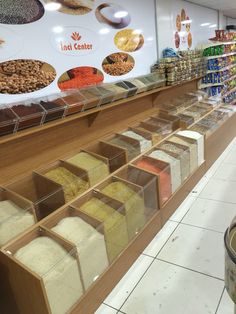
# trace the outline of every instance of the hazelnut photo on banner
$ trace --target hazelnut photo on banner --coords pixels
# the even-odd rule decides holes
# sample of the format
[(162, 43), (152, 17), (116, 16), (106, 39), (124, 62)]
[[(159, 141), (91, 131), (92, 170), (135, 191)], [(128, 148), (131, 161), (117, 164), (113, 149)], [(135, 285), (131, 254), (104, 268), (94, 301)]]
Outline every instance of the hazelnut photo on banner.
[(58, 4), (58, 11), (62, 13), (74, 15), (83, 15), (89, 13), (93, 10), (94, 6), (95, 0), (45, 0), (43, 1), (47, 4), (45, 5), (56, 4), (54, 3)]
[(102, 65), (104, 72), (112, 76), (121, 76), (126, 74), (133, 70), (135, 63), (135, 61), (133, 57), (126, 53), (118, 52), (120, 53), (115, 53), (111, 54), (104, 59)]
[(44, 62), (38, 60), (24, 59), (18, 59), (0, 63), (0, 93), (5, 94), (17, 94), (28, 93), (36, 91), (46, 87), (54, 81), (56, 76), (56, 72), (54, 68), (50, 65)]

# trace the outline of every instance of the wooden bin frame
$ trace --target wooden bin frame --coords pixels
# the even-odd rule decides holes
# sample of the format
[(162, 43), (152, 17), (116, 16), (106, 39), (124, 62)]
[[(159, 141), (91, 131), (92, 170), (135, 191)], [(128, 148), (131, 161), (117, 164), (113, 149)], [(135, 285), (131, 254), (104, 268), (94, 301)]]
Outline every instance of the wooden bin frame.
[[(37, 127), (11, 135), (0, 138), (0, 185), (5, 185), (17, 177), (31, 173), (33, 169), (37, 169), (56, 160), (70, 151), (84, 148), (90, 144), (94, 144), (99, 139), (117, 132), (121, 132), (131, 126), (137, 125), (137, 121), (142, 120), (156, 113), (157, 109), (154, 105), (171, 99), (182, 93), (183, 94), (197, 89), (196, 79), (180, 85), (164, 87), (139, 94), (128, 99), (123, 99), (101, 107), (97, 108)], [(181, 187), (150, 220), (139, 234), (132, 240), (124, 251), (110, 266), (105, 272), (88, 290), (82, 297), (79, 303), (75, 305), (70, 314), (93, 314), (99, 306), (150, 242), (213, 163), (236, 135), (236, 116), (235, 114), (226, 121), (216, 131), (206, 138), (205, 161), (184, 183)], [(31, 279), (28, 272), (18, 265), (13, 265), (12, 261), (2, 247), (0, 251), (0, 277), (1, 281), (0, 290), (1, 294), (0, 307), (2, 313), (37, 314), (49, 314), (40, 310), (42, 304), (42, 290), (38, 283)], [(30, 291), (33, 296), (30, 300), (26, 291)], [(23, 284), (25, 289), (16, 289)]]

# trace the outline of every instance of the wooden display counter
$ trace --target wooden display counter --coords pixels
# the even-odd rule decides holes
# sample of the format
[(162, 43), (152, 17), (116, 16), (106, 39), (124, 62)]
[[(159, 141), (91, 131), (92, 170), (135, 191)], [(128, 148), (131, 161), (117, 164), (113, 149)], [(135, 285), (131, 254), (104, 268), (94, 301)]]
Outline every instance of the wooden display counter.
[[(0, 185), (8, 184), (13, 185), (12, 181), (30, 175), (40, 167), (58, 160), (66, 160), (66, 157), (86, 147), (96, 154), (101, 151), (108, 160), (112, 154), (108, 154), (102, 144), (96, 144), (98, 140), (137, 125), (140, 120), (144, 120), (157, 112), (155, 105), (193, 90), (197, 90), (197, 79), (185, 84), (173, 87), (166, 87), (141, 94), (86, 113), (75, 115), (60, 121), (52, 122), (45, 126), (27, 130), (12, 136), (7, 136), (0, 139)], [(137, 236), (133, 238), (127, 247), (120, 255), (86, 292), (70, 313), (93, 314), (99, 306), (166, 222), (216, 159), (236, 135), (236, 114), (229, 118), (219, 129), (206, 139), (205, 156), (205, 161), (184, 183), (160, 209), (156, 212)], [(45, 293), (40, 279), (31, 275), (6, 255), (4, 248), (0, 251), (0, 291), (1, 295), (0, 306), (0, 313), (19, 314), (50, 314), (49, 306), (45, 300)], [(43, 226), (49, 217), (53, 218), (69, 204), (66, 204), (31, 228), (33, 237), (35, 228)], [(112, 165), (114, 171), (109, 177), (119, 175), (124, 181), (128, 175), (126, 166), (118, 170)], [(15, 243), (21, 243), (20, 238), (9, 243), (5, 246), (15, 251)], [(123, 154), (121, 165), (125, 163)]]

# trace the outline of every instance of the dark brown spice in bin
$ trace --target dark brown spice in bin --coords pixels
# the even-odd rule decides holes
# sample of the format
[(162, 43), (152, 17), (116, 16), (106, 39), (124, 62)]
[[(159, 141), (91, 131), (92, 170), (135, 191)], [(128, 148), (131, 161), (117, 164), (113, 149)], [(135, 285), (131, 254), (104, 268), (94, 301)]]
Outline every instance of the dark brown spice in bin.
[(17, 117), (15, 115), (11, 110), (12, 109), (7, 108), (4, 108), (0, 109), (0, 136), (7, 134), (13, 133), (14, 132), (17, 121)]
[(28, 127), (40, 125), (44, 116), (44, 112), (45, 113), (42, 107), (38, 104), (36, 104), (32, 103), (32, 104), (28, 106), (23, 104), (16, 105), (12, 107), (13, 112), (19, 117), (19, 122), (18, 129), (21, 129), (28, 128)]

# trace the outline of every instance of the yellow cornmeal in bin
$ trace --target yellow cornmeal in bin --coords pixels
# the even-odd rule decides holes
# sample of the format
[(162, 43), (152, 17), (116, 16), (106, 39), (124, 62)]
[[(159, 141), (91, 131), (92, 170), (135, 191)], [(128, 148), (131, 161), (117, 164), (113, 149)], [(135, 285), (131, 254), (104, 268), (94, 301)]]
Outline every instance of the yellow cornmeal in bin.
[(143, 198), (135, 192), (127, 185), (122, 182), (114, 182), (106, 186), (102, 191), (102, 193), (124, 204), (125, 206), (127, 225), (128, 229), (129, 239), (130, 239), (144, 226), (145, 222), (145, 207)]
[(128, 237), (126, 219), (124, 215), (120, 213), (116, 210), (100, 200), (94, 197), (87, 202), (83, 204), (80, 208), (80, 210), (97, 219), (104, 222), (104, 227), (106, 243), (109, 260), (111, 263), (115, 259), (128, 244)]
[(83, 193), (88, 189), (89, 189), (89, 183), (79, 177), (75, 175), (65, 168), (63, 167), (59, 167), (54, 169), (53, 169), (46, 173), (45, 176), (55, 182), (63, 186), (65, 201), (68, 202), (70, 201), (77, 196), (82, 194)]
[(104, 162), (89, 154), (85, 152), (81, 152), (66, 161), (82, 169), (87, 171), (90, 183), (91, 187), (92, 186), (96, 184), (100, 181), (106, 178), (109, 174), (109, 170), (108, 165)]

